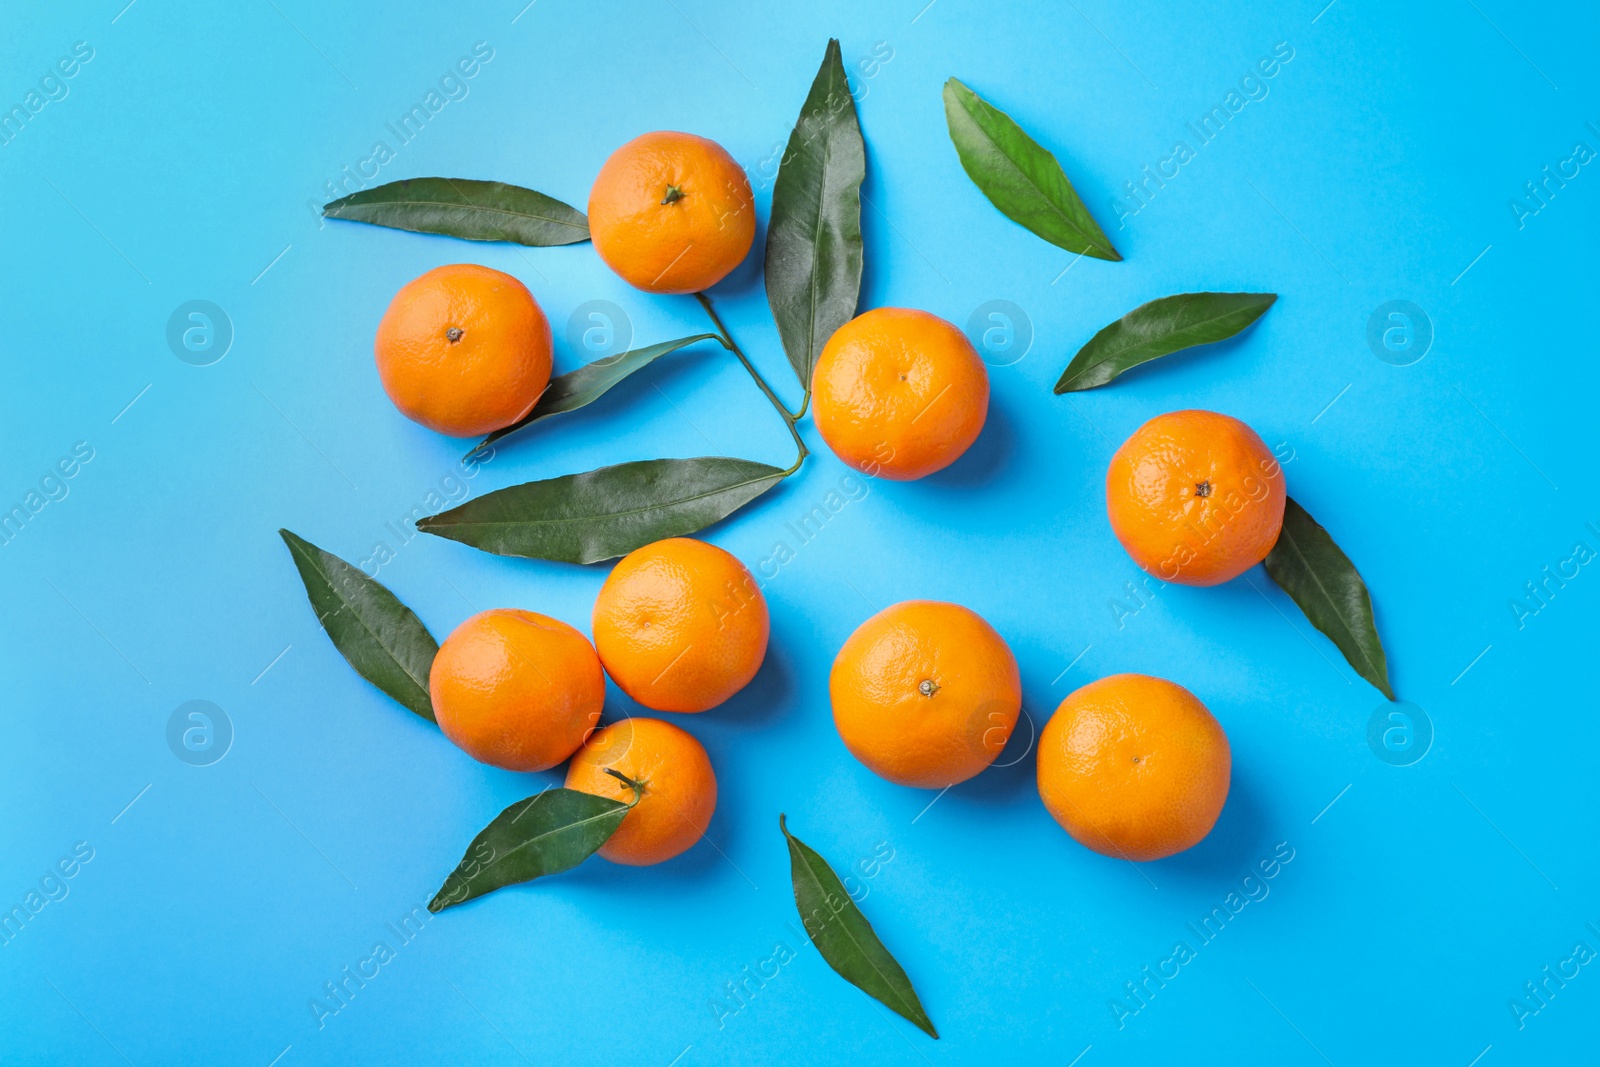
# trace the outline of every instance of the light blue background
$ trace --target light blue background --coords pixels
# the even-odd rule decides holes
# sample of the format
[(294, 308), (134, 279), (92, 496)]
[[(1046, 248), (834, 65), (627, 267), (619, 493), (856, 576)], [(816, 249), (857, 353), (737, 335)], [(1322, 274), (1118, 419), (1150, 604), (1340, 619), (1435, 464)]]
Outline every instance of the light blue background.
[[(17, 503), (80, 440), (95, 455), (0, 553), (5, 741), (0, 750), (0, 903), (9, 909), (81, 840), (95, 855), (0, 952), (0, 1060), (8, 1064), (669, 1063), (984, 1063), (1027, 1054), (1048, 1063), (1539, 1063), (1592, 1049), (1600, 971), (1588, 965), (1520, 1028), (1508, 1002), (1583, 942), (1600, 950), (1595, 793), (1595, 628), (1600, 582), (1587, 565), (1521, 626), (1509, 602), (1581, 542), (1600, 549), (1593, 265), (1600, 177), (1589, 164), (1520, 228), (1507, 202), (1581, 140), (1600, 149), (1593, 11), (1503, 0), (980, 4), (521, 0), (343, 5), (294, 0), (70, 0), (11, 9), (0, 43), (0, 105), (15, 102), (83, 40), (95, 56), (0, 154), (4, 289), (0, 504)], [(722, 787), (708, 842), (656, 869), (586, 866), (437, 916), (321, 1029), (307, 1003), (436, 889), (475, 832), (505, 805), (558, 779), (480, 767), (353, 674), (319, 630), (276, 529), (282, 525), (353, 561), (383, 540), (398, 551), (380, 575), (442, 637), (477, 608), (524, 606), (584, 628), (604, 570), (498, 558), (424, 535), (401, 548), (389, 528), (453, 472), (462, 447), (400, 418), (380, 391), (369, 350), (377, 319), (401, 283), (442, 262), (481, 261), (525, 279), (555, 324), (559, 368), (584, 361), (564, 340), (566, 319), (586, 300), (616, 302), (643, 343), (704, 329), (694, 301), (632, 292), (583, 245), (550, 250), (474, 244), (317, 220), (311, 207), (478, 40), (494, 55), (379, 178), (440, 174), (521, 182), (578, 205), (610, 150), (647, 129), (687, 129), (719, 140), (752, 172), (764, 221), (772, 153), (786, 137), (830, 35), (844, 42), (868, 147), (864, 306), (918, 306), (962, 324), (986, 300), (1014, 301), (1035, 331), (1025, 359), (993, 370), (990, 421), (968, 457), (921, 484), (872, 483), (768, 582), (772, 648), (756, 682), (721, 709), (678, 720), (707, 744)], [(1026, 724), (998, 768), (940, 797), (879, 781), (845, 752), (828, 717), (826, 671), (842, 639), (874, 609), (913, 596), (957, 600), (989, 618), (1017, 652), (1032, 723), (1087, 680), (1129, 669), (1173, 678), (1209, 704), (1234, 746), (1234, 787), (1216, 831), (1191, 853), (1138, 868), (1085, 851), (1053, 824), (1036, 797)], [(1109, 534), (1101, 486), (1110, 452), (1146, 418), (1185, 406), (1239, 415), (1285, 456), (1290, 488), (1357, 562), (1373, 593), (1397, 691), (1431, 717), (1437, 739), (1415, 766), (1388, 766), (1367, 745), (1367, 721), (1382, 702), (1258, 569), (1220, 589), (1165, 588), (1120, 624), (1112, 604), (1140, 574)], [(736, 365), (704, 345), (504, 448), (469, 485), (474, 492), (635, 458), (719, 453), (788, 464), (784, 429)], [(945, 132), (939, 86), (956, 74), (1055, 150), (1127, 262), (1079, 261), (1003, 219), (962, 174)], [(867, 882), (863, 908), (911, 976), (944, 1039), (931, 1041), (837, 978), (796, 935), (778, 814), (842, 870), (885, 841), (895, 857)], [(1279, 304), (1244, 338), (1067, 398), (1049, 386), (1093, 331), (1145, 299), (1198, 289), (1276, 290)], [(1254, 101), (1119, 230), (1109, 202), (1281, 42), (1295, 54)], [(707, 535), (755, 568), (846, 472), (806, 424), (816, 454), (798, 476)], [(757, 253), (714, 292), (734, 331), (792, 404), (799, 398), (765, 305)], [(191, 367), (167, 349), (167, 316), (191, 298), (226, 308), (236, 336), (220, 363)], [(1421, 362), (1396, 368), (1368, 349), (1367, 316), (1392, 298), (1426, 308), (1437, 337)], [(221, 761), (194, 768), (167, 748), (167, 717), (192, 698), (225, 708), (236, 735)], [(1210, 945), (1190, 930), (1283, 841), (1295, 857)], [(1197, 956), (1120, 1027), (1110, 1002), (1183, 939)], [(798, 953), (735, 1014), (710, 1006), (782, 943)]]

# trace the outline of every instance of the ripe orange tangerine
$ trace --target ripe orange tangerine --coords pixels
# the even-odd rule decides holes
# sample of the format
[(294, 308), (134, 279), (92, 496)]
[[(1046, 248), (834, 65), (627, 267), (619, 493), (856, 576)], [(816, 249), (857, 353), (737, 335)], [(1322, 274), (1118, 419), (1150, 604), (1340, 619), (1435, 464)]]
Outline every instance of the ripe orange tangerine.
[(735, 556), (713, 545), (690, 538), (670, 538), (638, 548), (618, 562), (596, 597), (592, 624), (597, 650), (608, 674), (630, 697), (647, 707), (660, 711), (701, 712), (720, 705), (749, 683), (764, 662), (770, 627), (767, 603), (750, 573)]
[(634, 865), (658, 864), (687, 850), (703, 836), (715, 810), (718, 784), (705, 749), (693, 736), (675, 725), (653, 718), (632, 718), (601, 728), (579, 749), (568, 769), (565, 787), (626, 802), (633, 800), (633, 789), (605, 771), (612, 768), (640, 785), (640, 798), (600, 850), (598, 854), (615, 863)]
[(1088, 684), (1066, 697), (1040, 735), (1036, 772), (1041, 798), (1053, 817), (1079, 842), (1104, 855), (1138, 861), (1161, 859), (1194, 846), (1210, 832), (1226, 801), (1231, 775), (1231, 750), (1222, 726), (1192, 693), (1170, 681), (1139, 674), (1118, 674)]
[(755, 234), (754, 202), (749, 180), (737, 162), (716, 142), (688, 133), (661, 131), (641, 135), (615, 150), (602, 167), (591, 190), (588, 206), (590, 232), (597, 255), (616, 273), (635, 288), (654, 293), (691, 293), (709, 289), (740, 264), (750, 250)]
[(455, 264), (431, 270), (399, 289), (378, 326), (374, 349), (379, 377), (391, 401), (407, 418), (452, 437), (478, 436), (517, 422), (531, 410), (549, 382), (552, 363), (551, 335), (548, 323), (536, 300), (521, 282), (504, 272), (473, 264)]
[(437, 724), (448, 738), (478, 761), (515, 771), (539, 771), (555, 766), (572, 754), (598, 722), (604, 698), (604, 676), (595, 650), (580, 632), (560, 620), (518, 609), (495, 609), (474, 615), (457, 627), (440, 647), (431, 668), (429, 686)]
[(824, 346), (813, 372), (813, 410), (818, 430), (833, 451), (848, 464), (865, 473), (894, 480), (920, 479), (953, 463), (976, 440), (986, 420), (989, 386), (986, 368), (966, 337), (951, 323), (927, 312), (902, 308), (877, 308), (863, 313), (838, 329)]
[(1138, 566), (1165, 581), (1204, 586), (1227, 582), (1263, 560), (1273, 548), (1281, 529), (1286, 498), (1285, 477), (1273, 453), (1250, 427), (1234, 417), (1203, 410), (1185, 410), (1155, 417), (1139, 428), (1113, 455), (1106, 478), (1107, 512), (1115, 535)]
[(961, 605), (923, 600), (898, 603), (871, 617), (850, 636), (836, 656), (829, 680), (835, 726), (849, 751), (873, 772), (894, 783), (938, 790), (969, 779), (988, 767), (1005, 747), (1022, 706), (1018, 664), (1001, 636), (978, 615)]

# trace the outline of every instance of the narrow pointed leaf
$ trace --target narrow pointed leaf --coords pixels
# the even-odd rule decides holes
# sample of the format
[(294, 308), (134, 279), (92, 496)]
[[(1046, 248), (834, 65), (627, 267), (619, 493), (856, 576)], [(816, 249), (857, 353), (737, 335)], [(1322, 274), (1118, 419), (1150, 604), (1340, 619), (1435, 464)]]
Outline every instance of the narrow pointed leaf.
[(1276, 301), (1276, 294), (1229, 293), (1200, 292), (1164, 297), (1142, 305), (1100, 330), (1074, 357), (1053, 389), (1056, 394), (1083, 390), (1107, 384), (1132, 367), (1193, 346), (1213, 343), (1236, 335), (1256, 321)]
[(326, 217), (481, 241), (502, 241), (534, 246), (556, 246), (589, 240), (587, 216), (567, 204), (530, 189), (499, 182), (448, 178), (418, 178), (398, 181), (363, 190), (328, 203), (322, 210)]
[(948, 79), (943, 93), (949, 133), (965, 172), (1003, 214), (1051, 243), (1070, 251), (1116, 262), (1122, 259), (1079, 198), (1056, 158), (1033, 139), (1005, 113), (988, 104), (957, 79)]
[(1386, 657), (1379, 638), (1368, 590), (1353, 564), (1327, 533), (1292, 497), (1286, 503), (1282, 532), (1264, 562), (1268, 574), (1300, 607), (1310, 621), (1338, 647), (1354, 670), (1390, 699), (1395, 699), (1388, 677)]
[(473, 453), (545, 417), (578, 409), (595, 401), (624, 379), (659, 358), (703, 340), (721, 340), (716, 334), (704, 333), (628, 351), (593, 362), (551, 379), (532, 411), (519, 422), (491, 433), (473, 449)]
[(581, 863), (601, 847), (621, 823), (631, 805), (613, 799), (565, 788), (553, 788), (510, 805), (476, 836), (462, 860), (427, 907), (434, 913), (506, 886), (565, 871)]
[(808, 936), (821, 955), (838, 974), (936, 1039), (938, 1035), (903, 969), (883, 945), (829, 864), (816, 852), (788, 832), (784, 816), (780, 815), (780, 827), (789, 846), (794, 897)]
[(830, 40), (822, 63), (791, 134), (775, 180), (765, 256), (766, 293), (785, 351), (802, 387), (809, 391), (816, 359), (832, 333), (855, 315), (864, 265), (859, 188), (865, 176), (865, 148), (837, 40)]
[(429, 721), (435, 721), (429, 690), (429, 673), (439, 646), (416, 616), (384, 586), (354, 566), (284, 529), (278, 531), (291, 552), (318, 620), (341, 655), (363, 677), (405, 707)]
[(418, 530), (465, 543), (492, 553), (588, 564), (616, 557), (660, 539), (692, 533), (713, 524), (776, 485), (787, 473), (771, 465), (727, 457), (701, 457), (632, 462), (515, 486), (486, 494), (447, 511), (418, 521)]

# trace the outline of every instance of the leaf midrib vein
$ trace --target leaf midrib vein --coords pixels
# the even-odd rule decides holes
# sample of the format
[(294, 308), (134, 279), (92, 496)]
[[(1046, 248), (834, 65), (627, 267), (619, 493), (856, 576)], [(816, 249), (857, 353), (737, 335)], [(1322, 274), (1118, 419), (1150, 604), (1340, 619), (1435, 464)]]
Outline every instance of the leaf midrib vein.
[[(843, 931), (864, 961), (869, 965), (888, 989), (904, 1007), (907, 1013), (915, 1010), (904, 999), (896, 988), (894, 983), (878, 966), (876, 962), (856, 938), (846, 923), (840, 922), (839, 927)], [(823, 896), (825, 904), (826, 891), (809, 857), (802, 846), (800, 853), (806, 869), (818, 893)], [(853, 900), (850, 907), (855, 907)]]
[[(408, 667), (367, 623), (353, 603), (344, 596), (327, 571), (321, 564), (320, 560), (312, 559), (311, 562), (331, 593), (342, 604), (338, 613), (343, 613), (348, 607), (350, 615), (371, 638), (374, 642), (416, 687), (422, 694), (427, 695), (429, 691), (427, 685), (420, 679), (413, 675)], [(326, 622), (322, 623), (326, 631)], [(296, 552), (301, 553), (297, 547)]]
[[(527, 838), (521, 842), (508, 848), (503, 858), (484, 867), (487, 870), (502, 863), (511, 856), (547, 838), (564, 832), (578, 829), (587, 825), (616, 815), (617, 809), (613, 808), (572, 822), (564, 823)], [(620, 808), (625, 809), (628, 805), (612, 800)], [(607, 800), (612, 798), (596, 798)], [(540, 799), (535, 796), (534, 801)], [(470, 880), (463, 879), (470, 884)]]
[(1337, 603), (1320, 578), (1301, 549), (1293, 533), (1285, 531), (1289, 545), (1316, 586), (1343, 631), (1357, 649), (1360, 656), (1374, 674), (1378, 674), (1377, 666), (1371, 659), (1359, 638), (1350, 628), (1337, 607)]
[[(1097, 241), (1064, 211), (1040, 185), (1011, 156), (988, 132), (963, 103), (963, 108), (981, 133), (1007, 163), (1039, 196), (1044, 202), (1065, 224), (1082, 238), (1086, 244), (1104, 251), (1115, 251), (1107, 245)], [(1036, 141), (1022, 129), (1020, 125), (1003, 112), (993, 108), (974, 93), (973, 98), (982, 106), (987, 106), (1006, 121), (1011, 123), (1025, 137), (1044, 153), (1065, 177), (1064, 171), (1055, 156)]]
[(349, 205), (347, 207), (360, 208), (406, 206), (422, 206), (460, 209), (464, 211), (491, 213), (518, 218), (532, 219), (587, 232), (588, 226), (556, 218), (513, 209), (489, 206), (482, 206), (460, 201), (449, 202), (421, 199), (408, 199), (406, 200), (374, 201)]
[(782, 473), (776, 468), (771, 468), (772, 473), (691, 496), (666, 501), (645, 507), (615, 512), (608, 512), (556, 519), (461, 520), (450, 522), (432, 522), (425, 519), (417, 525), (421, 528), (464, 526), (485, 527), (557, 525), (606, 519), (616, 519), (639, 515), (651, 511), (695, 502), (720, 493), (728, 492), (748, 486), (764, 480), (771, 480)]
[[(1106, 351), (1104, 355), (1085, 364), (1085, 369), (1097, 366), (1111, 359), (1150, 345), (1159, 343), (1233, 316), (1247, 309), (1238, 308), (1187, 325), (1163, 335), (1119, 348)], [(1252, 320), (1232, 333), (1211, 341), (1196, 341), (1149, 358), (1157, 358), (1161, 355), (1173, 354), (1186, 348), (1216, 343), (1236, 336), (1256, 320)]]

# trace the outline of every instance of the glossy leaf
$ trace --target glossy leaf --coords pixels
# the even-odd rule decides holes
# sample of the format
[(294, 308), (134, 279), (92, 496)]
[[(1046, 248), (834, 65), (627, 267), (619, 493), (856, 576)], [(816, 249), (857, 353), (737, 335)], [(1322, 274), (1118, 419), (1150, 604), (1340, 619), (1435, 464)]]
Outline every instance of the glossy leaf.
[(1056, 158), (1034, 140), (1005, 113), (988, 104), (957, 79), (948, 79), (943, 91), (948, 130), (965, 172), (1003, 214), (1051, 243), (1070, 251), (1112, 261), (1122, 260), (1074, 190)]
[(354, 566), (284, 529), (278, 531), (290, 551), (318, 620), (341, 655), (363, 677), (410, 710), (431, 722), (435, 721), (429, 689), (429, 673), (439, 646), (416, 616), (384, 586)]
[(865, 148), (837, 40), (830, 40), (822, 63), (791, 134), (775, 180), (765, 256), (766, 293), (785, 351), (802, 387), (809, 392), (815, 360), (832, 333), (856, 314), (863, 268), (860, 188), (865, 176)]
[(571, 869), (597, 851), (616, 830), (632, 805), (610, 798), (565, 788), (553, 788), (510, 805), (476, 836), (462, 859), (427, 907), (433, 913), (504, 887)]
[(1145, 303), (1099, 331), (1073, 358), (1053, 390), (1057, 394), (1105, 385), (1133, 366), (1194, 346), (1213, 343), (1236, 335), (1256, 321), (1276, 301), (1276, 294), (1229, 293), (1202, 292), (1176, 295)]
[(1282, 532), (1264, 562), (1268, 574), (1290, 596), (1315, 626), (1332, 640), (1356, 672), (1391, 700), (1395, 698), (1388, 679), (1386, 657), (1379, 638), (1368, 590), (1353, 564), (1327, 533), (1292, 497), (1286, 503)]
[(448, 178), (415, 178), (384, 184), (332, 201), (322, 209), (326, 217), (481, 241), (503, 241), (535, 246), (563, 245), (589, 240), (587, 216), (568, 205), (536, 191), (499, 182)]
[(813, 945), (838, 974), (934, 1038), (939, 1037), (903, 969), (883, 945), (829, 864), (816, 852), (788, 832), (784, 815), (780, 815), (780, 827), (789, 846), (794, 896), (800, 915)]
[(593, 362), (551, 379), (548, 386), (530, 413), (517, 423), (493, 432), (475, 447), (470, 455), (545, 417), (578, 409), (595, 401), (624, 379), (659, 358), (703, 340), (721, 340), (717, 334), (705, 333), (628, 351)]
[(578, 474), (531, 482), (492, 492), (417, 522), (417, 529), (498, 554), (589, 564), (616, 557), (657, 540), (691, 533), (711, 525), (776, 485), (787, 473), (769, 465), (725, 456), (629, 462)]

